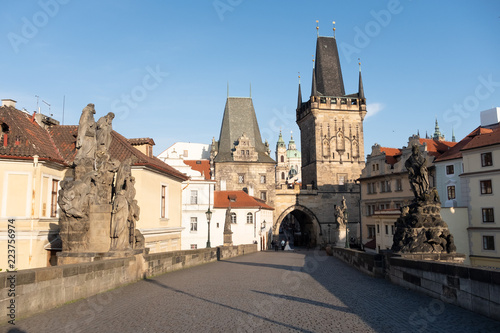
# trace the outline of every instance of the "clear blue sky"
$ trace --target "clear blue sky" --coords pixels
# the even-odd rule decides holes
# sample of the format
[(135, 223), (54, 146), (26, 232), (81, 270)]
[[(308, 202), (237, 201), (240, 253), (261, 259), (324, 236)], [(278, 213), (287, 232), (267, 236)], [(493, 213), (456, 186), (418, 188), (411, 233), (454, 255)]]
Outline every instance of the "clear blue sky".
[(228, 84), (230, 96), (249, 96), (249, 83), (262, 135), (274, 148), (281, 126), (286, 142), (292, 129), (296, 140), (300, 142), (295, 117), (298, 77), (301, 72), (304, 100), (310, 91), (312, 63), (316, 36), (315, 21), (319, 19), (320, 35), (332, 36), (332, 23), (335, 19), (346, 93), (357, 93), (358, 65), (356, 59), (361, 58), (365, 92), (368, 104), (368, 115), (364, 122), (366, 154), (374, 143), (392, 147), (406, 146), (408, 137), (420, 130), (420, 135), (433, 134), (435, 116), (443, 133), (451, 140), (452, 125), (458, 141), (479, 124), (479, 112), (500, 104), (500, 0), (463, 1), (459, 0), (441, 1), (291, 1), (232, 0), (184, 1), (102, 1), (52, 0), (30, 1), (5, 0), (1, 2), (0, 29), (2, 44), (0, 67), (0, 97), (18, 100), (18, 108), (36, 110), (38, 94), (42, 113), (49, 114), (48, 107), (41, 100), (49, 103), (54, 117), (62, 122), (63, 96), (65, 96), (64, 124), (77, 124), (82, 109), (88, 102), (96, 105), (96, 119), (110, 111), (116, 112), (113, 128), (127, 137), (153, 137), (156, 143), (155, 155), (177, 141), (210, 143), (212, 136), (218, 139)]

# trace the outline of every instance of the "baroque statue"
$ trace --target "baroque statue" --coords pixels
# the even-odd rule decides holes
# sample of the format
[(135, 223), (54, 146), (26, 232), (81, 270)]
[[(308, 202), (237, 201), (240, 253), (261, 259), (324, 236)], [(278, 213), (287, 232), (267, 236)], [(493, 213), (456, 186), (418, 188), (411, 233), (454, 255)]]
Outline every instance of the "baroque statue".
[(410, 184), (414, 197), (410, 204), (401, 208), (401, 214), (396, 223), (396, 228), (393, 240), (392, 251), (398, 253), (428, 254), (433, 253), (452, 253), (456, 252), (456, 248), (453, 237), (449, 231), (448, 226), (442, 218), (440, 212), (441, 206), (438, 194), (436, 189), (430, 187), (428, 170), (426, 165), (427, 161), (423, 156), (418, 146), (414, 145), (412, 148), (412, 153), (405, 163), (408, 173)]

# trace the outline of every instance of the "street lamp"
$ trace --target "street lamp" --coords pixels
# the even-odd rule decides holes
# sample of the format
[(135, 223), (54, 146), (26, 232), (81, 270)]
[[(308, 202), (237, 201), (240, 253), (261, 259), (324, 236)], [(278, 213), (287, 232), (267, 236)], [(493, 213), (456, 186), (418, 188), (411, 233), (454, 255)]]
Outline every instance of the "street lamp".
[(209, 207), (208, 210), (205, 212), (207, 220), (208, 226), (208, 238), (207, 242), (206, 247), (209, 248), (211, 247), (210, 238), (210, 223), (212, 215), (212, 212)]
[(261, 224), (261, 228), (260, 232), (261, 238), (261, 250), (265, 250), (265, 246), (264, 242), (266, 238), (264, 233), (264, 236), (262, 236), (262, 235), (266, 228), (266, 221), (264, 220)]

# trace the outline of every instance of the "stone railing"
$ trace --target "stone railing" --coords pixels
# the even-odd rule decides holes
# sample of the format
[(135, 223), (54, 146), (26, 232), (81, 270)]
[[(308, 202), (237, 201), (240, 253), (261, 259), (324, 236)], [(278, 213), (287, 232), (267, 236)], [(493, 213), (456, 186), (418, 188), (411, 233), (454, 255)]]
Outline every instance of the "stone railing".
[(144, 278), (198, 265), (250, 253), (257, 252), (257, 245), (253, 244), (235, 246), (149, 254), (145, 255), (139, 254), (131, 257), (49, 267), (23, 270), (15, 272), (0, 272), (0, 310), (1, 324), (13, 319), (17, 319), (38, 313), (78, 299), (84, 298), (137, 281)]
[[(500, 270), (487, 269), (462, 265), (449, 262), (411, 259), (395, 256), (389, 252), (383, 254), (367, 253), (355, 250), (333, 247), (335, 248), (327, 249), (327, 253), (334, 256), (355, 267), (366, 274), (377, 277), (384, 277), (393, 283), (409, 289), (414, 290), (448, 303), (453, 304), (500, 321)], [(446, 261), (447, 258), (440, 258)]]

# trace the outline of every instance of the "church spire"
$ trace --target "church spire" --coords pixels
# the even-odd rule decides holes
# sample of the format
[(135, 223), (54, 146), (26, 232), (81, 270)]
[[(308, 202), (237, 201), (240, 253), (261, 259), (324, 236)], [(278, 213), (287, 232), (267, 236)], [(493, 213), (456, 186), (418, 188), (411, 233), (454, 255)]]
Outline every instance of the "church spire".
[(455, 134), (454, 133), (454, 129), (452, 126), (452, 142), (456, 142)]
[(312, 83), (311, 92), (311, 96), (317, 96), (317, 92), (316, 81), (315, 69), (314, 62), (315, 61), (313, 58), (313, 72)]
[[(359, 78), (358, 93), (358, 97), (361, 99), (365, 99), (363, 84), (362, 80), (361, 69), (361, 64), (362, 63), (358, 62), (359, 68)], [(358, 60), (359, 62), (359, 57)]]
[(436, 140), (441, 141), (439, 140), (444, 140), (444, 136), (440, 131), (437, 118), (436, 116), (435, 125), (435, 131), (433, 135), (433, 139)]
[(298, 96), (297, 109), (300, 109), (302, 105), (301, 87), (300, 78), (300, 72), (298, 77), (299, 79), (298, 92)]

